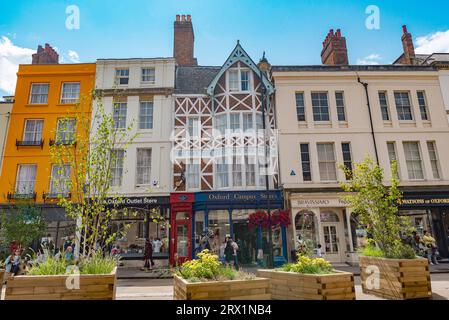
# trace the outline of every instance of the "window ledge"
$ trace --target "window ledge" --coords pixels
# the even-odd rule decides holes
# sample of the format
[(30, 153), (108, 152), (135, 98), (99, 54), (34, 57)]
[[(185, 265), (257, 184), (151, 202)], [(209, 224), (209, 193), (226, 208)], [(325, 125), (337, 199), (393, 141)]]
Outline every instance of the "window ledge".
[(79, 100), (78, 102), (65, 103), (61, 103), (61, 102), (57, 104), (55, 105), (59, 107), (70, 106), (74, 106), (78, 104), (79, 104)]
[(29, 103), (24, 106), (26, 107), (46, 107), (50, 105), (48, 103), (44, 104), (35, 104)]

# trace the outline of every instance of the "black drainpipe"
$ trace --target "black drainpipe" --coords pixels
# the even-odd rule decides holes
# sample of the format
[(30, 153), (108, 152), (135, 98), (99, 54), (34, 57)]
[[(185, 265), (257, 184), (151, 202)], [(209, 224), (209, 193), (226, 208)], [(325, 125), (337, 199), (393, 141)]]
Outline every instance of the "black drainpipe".
[(374, 145), (376, 161), (377, 164), (379, 164), (379, 158), (378, 153), (376, 140), (373, 123), (372, 116), (371, 108), (368, 90), (368, 83), (362, 82), (360, 79), (360, 77), (358, 77), (358, 82), (364, 86), (367, 102), (368, 109), (369, 113), (370, 124), (371, 128), (371, 133)]

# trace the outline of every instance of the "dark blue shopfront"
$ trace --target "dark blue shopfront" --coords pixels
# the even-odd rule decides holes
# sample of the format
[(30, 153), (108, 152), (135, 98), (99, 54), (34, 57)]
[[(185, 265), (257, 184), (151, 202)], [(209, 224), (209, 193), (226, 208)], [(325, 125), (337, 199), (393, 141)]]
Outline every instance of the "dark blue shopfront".
[[(284, 226), (273, 227), (270, 231), (259, 227), (249, 228), (249, 216), (258, 210), (271, 211), (282, 209), (284, 201), (282, 192), (275, 190), (268, 191), (218, 191), (194, 193), (190, 211), (185, 205), (182, 214), (183, 219), (179, 219), (180, 223), (184, 225), (184, 229), (177, 226), (177, 219), (173, 219), (175, 233), (184, 233), (184, 238), (175, 235), (173, 239), (176, 243), (177, 252), (173, 254), (180, 259), (183, 255), (193, 259), (207, 244), (211, 251), (223, 258), (226, 237), (230, 236), (239, 244), (238, 257), (239, 264), (248, 266), (255, 265), (272, 265), (276, 266), (281, 265), (287, 261), (286, 238), (286, 231)], [(186, 195), (178, 194), (172, 194), (172, 198), (176, 201), (186, 201)], [(186, 239), (186, 233), (190, 233), (190, 239)], [(190, 219), (190, 223), (185, 222)]]

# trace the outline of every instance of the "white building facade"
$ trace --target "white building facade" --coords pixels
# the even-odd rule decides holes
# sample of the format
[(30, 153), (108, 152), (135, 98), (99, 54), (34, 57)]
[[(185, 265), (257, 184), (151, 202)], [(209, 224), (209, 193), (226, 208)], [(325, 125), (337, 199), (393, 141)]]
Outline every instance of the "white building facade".
[(441, 255), (448, 256), (447, 232), (449, 225), (449, 169), (444, 163), (449, 156), (449, 130), (438, 70), (428, 66), (309, 66), (273, 67), (271, 73), (276, 90), (275, 103), (277, 124), (279, 135), (280, 182), (285, 194), (285, 203), (292, 211), (292, 227), (287, 236), (292, 249), (299, 239), (312, 239), (315, 245), (321, 244), (328, 260), (335, 262), (357, 262), (356, 249), (364, 243), (366, 236), (358, 224), (347, 203), (342, 199), (343, 194), (339, 182), (347, 180), (344, 173), (338, 169), (339, 163), (351, 167), (353, 162), (362, 162), (367, 155), (380, 163), (389, 179), (391, 162), (397, 160), (404, 198), (399, 213), (408, 215), (419, 233), (428, 229), (437, 239)]
[[(97, 72), (96, 89), (100, 94), (105, 111), (113, 114), (114, 122), (117, 129), (125, 129), (131, 126), (130, 136), (137, 134), (135, 140), (125, 148), (119, 147), (115, 150), (117, 159), (113, 167), (113, 175), (111, 183), (113, 192), (119, 195), (125, 201), (124, 205), (128, 207), (135, 207), (140, 213), (139, 217), (131, 218), (133, 223), (126, 237), (116, 242), (121, 248), (123, 256), (139, 257), (143, 255), (145, 237), (160, 238), (162, 245), (154, 257), (168, 258), (169, 247), (168, 232), (164, 226), (152, 222), (149, 217), (154, 211), (169, 219), (169, 198), (172, 170), (170, 159), (170, 152), (171, 146), (170, 137), (173, 125), (173, 108), (172, 93), (174, 89), (175, 63), (174, 58), (150, 58), (148, 59), (102, 59), (97, 61)], [(119, 229), (124, 225), (118, 220), (117, 227)], [(93, 113), (95, 114), (95, 103)]]

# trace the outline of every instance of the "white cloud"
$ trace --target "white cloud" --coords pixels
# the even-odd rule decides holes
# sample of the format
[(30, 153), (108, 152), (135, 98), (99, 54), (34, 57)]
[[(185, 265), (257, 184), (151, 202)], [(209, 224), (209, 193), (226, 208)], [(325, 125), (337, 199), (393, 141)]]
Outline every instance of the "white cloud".
[(415, 51), (416, 53), (421, 54), (444, 53), (449, 53), (449, 30), (445, 31), (440, 31), (433, 33), (427, 35), (422, 37), (418, 37), (416, 40), (417, 47)]
[(381, 57), (379, 54), (372, 54), (366, 57), (357, 59), (357, 65), (379, 65), (382, 58)]
[(80, 61), (79, 56), (77, 52), (73, 50), (68, 50), (68, 51), (67, 55), (70, 62), (75, 63), (79, 63)]
[(28, 48), (24, 48), (14, 45), (8, 37), (2, 36), (0, 39), (0, 90), (4, 91), (8, 94), (14, 94), (16, 82), (16, 74), (18, 70), (18, 64), (27, 64), (31, 63), (32, 58), (32, 54), (36, 51)]

